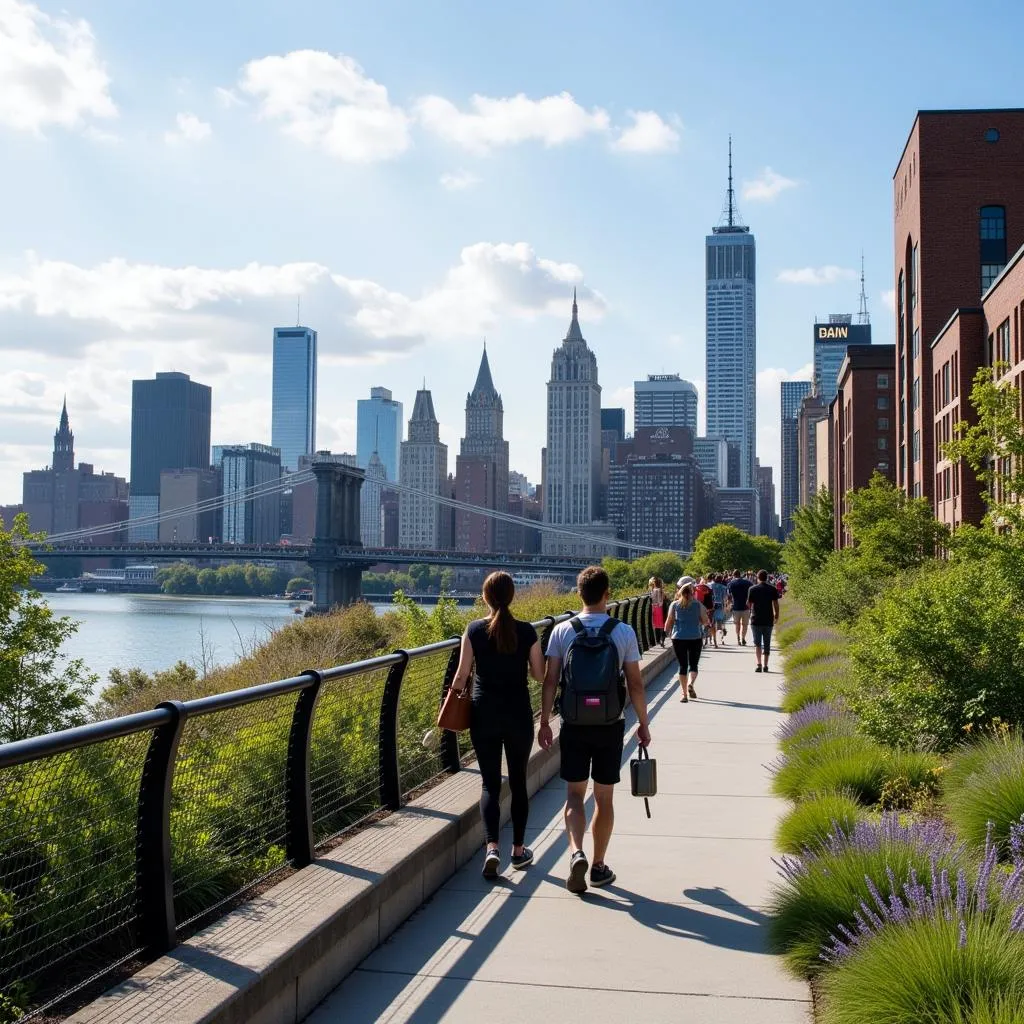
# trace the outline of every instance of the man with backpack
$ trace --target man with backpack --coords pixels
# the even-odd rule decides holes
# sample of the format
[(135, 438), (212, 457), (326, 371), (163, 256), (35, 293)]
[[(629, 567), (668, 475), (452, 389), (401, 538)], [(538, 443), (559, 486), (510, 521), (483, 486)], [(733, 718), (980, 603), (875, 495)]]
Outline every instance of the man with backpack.
[[(635, 631), (627, 624), (606, 614), (610, 591), (609, 577), (601, 566), (589, 566), (578, 575), (577, 588), (585, 608), (571, 620), (555, 626), (549, 638), (538, 742), (543, 749), (549, 749), (553, 741), (550, 719), (558, 690), (561, 725), (560, 733), (561, 777), (568, 785), (564, 816), (571, 851), (567, 889), (581, 895), (589, 885), (598, 887), (610, 884), (617, 877), (604, 860), (614, 825), (613, 793), (620, 776), (624, 742), (626, 694), (638, 718), (637, 741), (645, 748), (650, 742), (646, 696), (639, 666), (640, 654)], [(594, 783), (595, 811), (591, 825), (594, 845), (592, 865), (582, 850), (587, 824), (584, 804), (590, 777)]]

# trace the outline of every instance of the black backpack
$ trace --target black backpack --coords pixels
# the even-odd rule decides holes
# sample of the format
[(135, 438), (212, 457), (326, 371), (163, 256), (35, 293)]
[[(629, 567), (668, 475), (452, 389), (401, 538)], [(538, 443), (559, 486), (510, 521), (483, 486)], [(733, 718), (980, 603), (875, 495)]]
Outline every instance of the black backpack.
[(620, 718), (625, 706), (626, 691), (623, 682), (618, 650), (612, 639), (612, 633), (619, 623), (617, 619), (609, 618), (596, 633), (591, 633), (574, 617), (571, 622), (575, 635), (569, 645), (562, 663), (559, 708), (563, 721), (570, 725), (602, 725), (615, 722)]

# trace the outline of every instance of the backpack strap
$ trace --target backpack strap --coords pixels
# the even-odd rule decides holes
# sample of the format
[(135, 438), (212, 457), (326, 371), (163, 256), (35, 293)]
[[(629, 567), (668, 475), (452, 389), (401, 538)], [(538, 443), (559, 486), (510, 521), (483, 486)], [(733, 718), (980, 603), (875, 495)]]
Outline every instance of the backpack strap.
[(587, 632), (585, 627), (579, 620), (579, 618), (574, 616), (569, 621), (574, 631), (577, 636), (585, 636)]
[(621, 620), (609, 617), (604, 624), (600, 627), (599, 634), (608, 637), (610, 637)]

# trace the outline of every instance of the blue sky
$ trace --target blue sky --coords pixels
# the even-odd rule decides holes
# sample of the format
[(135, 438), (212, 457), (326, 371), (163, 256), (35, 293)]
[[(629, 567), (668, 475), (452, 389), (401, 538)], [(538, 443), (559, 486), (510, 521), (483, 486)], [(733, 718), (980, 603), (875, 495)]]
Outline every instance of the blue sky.
[(409, 411), (423, 377), (432, 389), (452, 470), (483, 337), (504, 403), (512, 466), (538, 479), (550, 354), (566, 331), (573, 285), (579, 286), (583, 332), (597, 355), (605, 405), (631, 405), (631, 381), (652, 372), (677, 372), (704, 387), (704, 236), (721, 218), (728, 133), (733, 134), (739, 209), (758, 242), (758, 451), (763, 463), (779, 466), (778, 381), (808, 372), (814, 314), (856, 310), (862, 248), (876, 342), (891, 341), (891, 177), (917, 108), (1018, 105), (1022, 7), (997, 0), (971, 21), (964, 3), (760, 4), (521, 2), (176, 2), (0, 0), (0, 503), (20, 499), (20, 471), (46, 464), (62, 396), (66, 391), (80, 459), (127, 473), (131, 377), (179, 369), (214, 387), (214, 443), (269, 439), (271, 329), (294, 321), (296, 297), (302, 295), (302, 319), (321, 333), (319, 446), (354, 450), (355, 403), (373, 385), (389, 386)]

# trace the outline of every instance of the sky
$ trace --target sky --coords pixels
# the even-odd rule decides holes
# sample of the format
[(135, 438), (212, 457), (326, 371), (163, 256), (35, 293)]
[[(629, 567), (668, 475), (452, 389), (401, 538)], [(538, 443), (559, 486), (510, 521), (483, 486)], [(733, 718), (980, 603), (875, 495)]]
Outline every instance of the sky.
[(213, 388), (213, 444), (270, 440), (271, 329), (300, 320), (319, 331), (318, 448), (354, 452), (356, 400), (381, 384), (411, 411), (416, 389), (427, 382), (453, 466), (485, 337), (495, 384), (503, 396), (511, 467), (538, 481), (551, 354), (567, 330), (574, 286), (584, 335), (597, 355), (603, 405), (632, 408), (632, 382), (651, 373), (678, 373), (704, 390), (704, 236), (722, 219), (728, 135), (732, 134), (738, 210), (757, 238), (757, 452), (779, 480), (779, 381), (809, 377), (814, 318), (858, 309), (861, 252), (875, 342), (892, 342), (892, 175), (918, 108), (1020, 106), (1019, 53), (1024, 4), (992, 0), (981, 19), (953, 0), (845, 3), (735, 0), (729, 7), (679, 0), (529, 0), (499, 5), (470, 0), (224, 0), (162, 4), (134, 0), (0, 0), (0, 504), (20, 501), (22, 470), (46, 466), (65, 393), (79, 459), (128, 475), (131, 379), (178, 369)]

